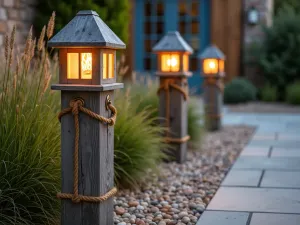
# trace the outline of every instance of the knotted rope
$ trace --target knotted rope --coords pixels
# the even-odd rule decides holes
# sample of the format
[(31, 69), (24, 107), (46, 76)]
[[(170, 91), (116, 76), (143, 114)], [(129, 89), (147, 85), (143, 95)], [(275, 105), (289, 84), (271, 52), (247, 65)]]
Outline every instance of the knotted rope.
[(61, 199), (71, 199), (73, 203), (80, 203), (81, 201), (90, 202), (96, 203), (105, 201), (113, 196), (117, 193), (117, 189), (115, 187), (105, 194), (101, 196), (87, 196), (79, 195), (78, 190), (79, 174), (79, 135), (80, 131), (79, 122), (79, 113), (80, 111), (97, 120), (101, 122), (106, 123), (110, 126), (113, 126), (115, 123), (117, 115), (117, 111), (115, 107), (111, 104), (110, 100), (106, 106), (111, 110), (112, 114), (111, 118), (106, 118), (93, 112), (88, 109), (83, 107), (83, 100), (72, 100), (70, 103), (70, 107), (64, 109), (59, 113), (58, 118), (61, 122), (61, 117), (69, 113), (72, 113), (74, 117), (75, 133), (74, 146), (74, 154), (73, 177), (74, 181), (73, 186), (73, 194), (67, 193), (57, 193), (57, 197)]
[[(166, 127), (169, 128), (170, 128), (170, 89), (172, 88), (176, 90), (181, 93), (186, 101), (187, 101), (189, 97), (187, 92), (181, 87), (174, 82), (177, 82), (173, 79), (164, 79), (161, 83), (160, 88), (159, 86), (157, 93), (159, 94), (163, 89), (165, 92), (165, 102), (166, 116), (165, 114), (166, 120)], [(169, 131), (167, 131), (165, 141), (168, 143), (183, 143), (187, 142), (190, 138), (188, 135), (182, 138), (171, 138), (170, 135)]]

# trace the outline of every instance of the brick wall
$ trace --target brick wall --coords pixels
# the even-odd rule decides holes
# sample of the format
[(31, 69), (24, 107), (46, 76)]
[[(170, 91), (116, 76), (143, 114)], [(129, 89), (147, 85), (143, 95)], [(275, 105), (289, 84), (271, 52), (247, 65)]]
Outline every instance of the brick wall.
[[(258, 86), (262, 84), (262, 80), (261, 77), (260, 72), (257, 66), (257, 63), (254, 58), (249, 55), (254, 42), (258, 42), (259, 43), (263, 41), (264, 37), (262, 26), (272, 26), (273, 8), (273, 4), (274, 4), (273, 0), (244, 0), (244, 22), (243, 29), (244, 27), (243, 34), (244, 38), (243, 43), (243, 53), (244, 63), (243, 61), (244, 69), (244, 75), (251, 80)], [(247, 11), (253, 6), (258, 10), (259, 14), (259, 25), (249, 25), (247, 19)]]
[(24, 43), (29, 30), (31, 25), (34, 18), (34, 4), (36, 0), (0, 0), (0, 42), (1, 50), (4, 43), (4, 38), (6, 33), (11, 32), (12, 28), (16, 24), (17, 31), (16, 42), (17, 45)]

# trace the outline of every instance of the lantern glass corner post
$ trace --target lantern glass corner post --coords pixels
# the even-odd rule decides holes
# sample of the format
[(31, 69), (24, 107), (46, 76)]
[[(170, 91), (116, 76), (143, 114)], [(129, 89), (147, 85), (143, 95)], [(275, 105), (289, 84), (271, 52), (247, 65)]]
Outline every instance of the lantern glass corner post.
[(80, 225), (85, 224), (102, 225), (113, 224), (113, 201), (112, 197), (116, 192), (114, 185), (114, 125), (117, 114), (116, 108), (113, 106), (114, 90), (124, 87), (122, 83), (116, 83), (116, 50), (126, 48), (125, 44), (109, 29), (96, 12), (89, 10), (79, 11), (71, 21), (48, 42), (48, 47), (59, 48), (59, 83), (51, 86), (52, 90), (61, 90), (61, 99), (62, 111), (59, 115), (61, 122), (61, 127), (62, 189), (58, 196), (62, 201), (61, 225)]
[(187, 144), (189, 137), (187, 131), (187, 113), (188, 85), (187, 78), (193, 74), (189, 70), (189, 55), (193, 53), (193, 49), (191, 48), (177, 31), (169, 31), (153, 48), (153, 52), (157, 54), (158, 70), (156, 73), (160, 80), (159, 95), (159, 112), (160, 118), (164, 118), (161, 122), (162, 125), (167, 128), (165, 136), (166, 142), (172, 144), (172, 148), (166, 152), (170, 155), (171, 159), (181, 163), (186, 160)]
[(204, 52), (199, 55), (201, 62), (202, 67), (201, 72), (204, 77), (205, 82), (204, 83), (204, 97), (205, 119), (205, 124), (207, 129), (211, 131), (219, 130), (221, 127), (222, 110), (223, 100), (223, 83), (222, 79), (225, 75), (225, 56), (220, 49), (213, 45), (205, 49)]

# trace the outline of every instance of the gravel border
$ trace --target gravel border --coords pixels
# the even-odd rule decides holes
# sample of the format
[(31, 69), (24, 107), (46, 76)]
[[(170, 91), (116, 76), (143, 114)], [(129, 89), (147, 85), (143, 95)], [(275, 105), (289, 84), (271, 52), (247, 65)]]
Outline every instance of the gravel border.
[(140, 190), (135, 191), (125, 190), (120, 191), (114, 200), (115, 206), (115, 214), (114, 223), (118, 225), (194, 225), (198, 220), (201, 214), (205, 209), (207, 205), (214, 195), (226, 174), (246, 143), (249, 141), (255, 129), (254, 127), (240, 126), (228, 126), (217, 132), (207, 133), (205, 136), (200, 150), (188, 152), (187, 162), (183, 164), (171, 163), (163, 163), (160, 167), (161, 173), (159, 177), (155, 175), (151, 178), (152, 182), (147, 184)]

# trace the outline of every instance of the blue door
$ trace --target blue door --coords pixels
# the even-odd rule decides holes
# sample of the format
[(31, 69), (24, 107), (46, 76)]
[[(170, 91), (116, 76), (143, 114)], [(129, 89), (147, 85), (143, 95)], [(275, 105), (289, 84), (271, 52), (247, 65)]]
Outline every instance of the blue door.
[(194, 54), (190, 56), (190, 69), (193, 73), (193, 76), (189, 80), (190, 90), (194, 93), (201, 93), (201, 88), (203, 79), (200, 75), (200, 62), (197, 58), (197, 56), (203, 49), (209, 45), (210, 37), (210, 0), (135, 0), (135, 17), (134, 26), (135, 30), (134, 45), (135, 50), (134, 59), (134, 70), (141, 74), (154, 74), (157, 68), (157, 64), (156, 55), (151, 52), (152, 48), (162, 37), (166, 32), (171, 31), (178, 30), (184, 38), (191, 46), (194, 50)]

